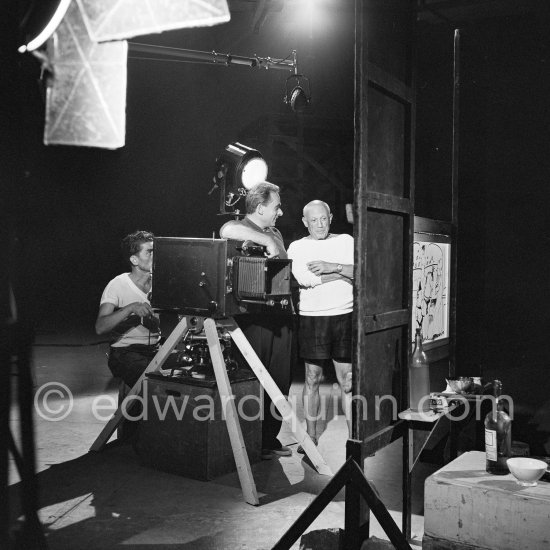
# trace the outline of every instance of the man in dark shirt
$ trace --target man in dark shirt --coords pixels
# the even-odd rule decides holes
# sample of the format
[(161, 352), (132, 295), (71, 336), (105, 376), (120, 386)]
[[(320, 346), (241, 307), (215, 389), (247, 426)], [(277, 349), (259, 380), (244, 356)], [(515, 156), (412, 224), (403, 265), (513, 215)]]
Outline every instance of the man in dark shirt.
[[(287, 395), (290, 387), (290, 366), (292, 327), (292, 316), (290, 311), (272, 310), (264, 310), (238, 315), (236, 321), (283, 395)], [(267, 182), (262, 182), (250, 190), (246, 197), (246, 216), (241, 220), (232, 220), (223, 225), (219, 232), (222, 238), (244, 241), (250, 241), (266, 247), (268, 258), (288, 259), (282, 235), (275, 227), (277, 218), (282, 215), (279, 187)], [(283, 422), (268, 396), (264, 394), (264, 413), (262, 425), (262, 459), (269, 459), (280, 456), (291, 456), (290, 448), (281, 445), (277, 437)]]
[(220, 230), (220, 236), (224, 238), (244, 241), (249, 240), (266, 247), (268, 257), (286, 259), (287, 255), (282, 236), (279, 230), (275, 228), (276, 220), (283, 215), (278, 186), (267, 182), (262, 182), (251, 189), (246, 196), (246, 216), (241, 220), (231, 220), (224, 224)]

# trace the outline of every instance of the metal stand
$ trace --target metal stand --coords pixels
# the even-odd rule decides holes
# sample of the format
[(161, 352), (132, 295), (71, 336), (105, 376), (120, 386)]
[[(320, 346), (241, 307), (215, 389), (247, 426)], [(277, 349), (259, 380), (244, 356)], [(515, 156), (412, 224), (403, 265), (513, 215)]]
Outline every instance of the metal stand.
[[(412, 474), (422, 452), (432, 438), (449, 431), (449, 427), (442, 422), (455, 407), (444, 412), (434, 413), (429, 412), (423, 413), (414, 412), (409, 409), (398, 414), (400, 421), (405, 423), (402, 435), (403, 441), (403, 453), (402, 470), (403, 474), (402, 485), (403, 510), (402, 515), (402, 531), (409, 541), (411, 537), (412, 517)], [(415, 437), (415, 433), (422, 433), (421, 439)]]
[[(24, 520), (21, 525), (14, 533), (13, 546), (14, 550), (29, 548), (40, 550), (47, 548), (46, 540), (38, 515), (38, 495), (35, 468), (33, 409), (33, 387), (31, 371), (32, 329), (19, 323), (2, 326), (0, 333), (0, 370), (1, 374), (0, 427), (0, 447), (1, 451), (0, 466), (1, 490), (7, 494), (8, 473), (7, 464), (8, 450), (13, 455), (21, 480), (21, 501)], [(21, 449), (17, 447), (9, 427), (9, 420), (11, 400), (11, 381), (12, 368), (17, 380), (17, 400), (19, 409)], [(0, 541), (7, 541), (12, 538), (9, 532), (9, 499), (2, 498), (0, 508)]]
[[(141, 393), (143, 381), (148, 373), (158, 371), (179, 342), (186, 337), (190, 330), (204, 330), (207, 340), (219, 393), (225, 408), (225, 418), (244, 498), (247, 503), (257, 505), (259, 501), (234, 401), (219, 340), (218, 329), (222, 328), (228, 331), (238, 348), (281, 415), (284, 421), (288, 423), (293, 433), (318, 473), (332, 476), (332, 472), (304, 428), (300, 425), (292, 408), (273, 380), (271, 376), (232, 317), (216, 321), (212, 318), (194, 317), (184, 317), (177, 325), (134, 386), (130, 390), (124, 400)], [(90, 448), (91, 451), (101, 451), (117, 427), (124, 420), (123, 411), (124, 401), (105, 426)]]
[(273, 546), (272, 550), (289, 550), (329, 503), (333, 500), (342, 488), (346, 487), (346, 507), (345, 530), (343, 547), (352, 550), (359, 550), (363, 542), (368, 536), (368, 524), (361, 525), (358, 513), (361, 496), (370, 508), (394, 546), (397, 550), (411, 550), (410, 546), (379, 497), (375, 489), (366, 477), (359, 463), (361, 454), (361, 441), (355, 440), (347, 440), (347, 460), (322, 491), (312, 502), (277, 543)]
[[(363, 441), (350, 439), (347, 442), (347, 461), (323, 490), (311, 503), (271, 550), (289, 550), (341, 489), (345, 486), (345, 525), (343, 547), (352, 550), (359, 550), (365, 540), (369, 539), (369, 520), (362, 521), (361, 503), (365, 502), (377, 519), (395, 548), (402, 550), (412, 550), (409, 542), (411, 535), (411, 487), (412, 471), (429, 440), (451, 430), (451, 440), (456, 438), (452, 421), (450, 427), (443, 424), (442, 420), (450, 416), (460, 405), (456, 403), (441, 413), (415, 413), (409, 410), (399, 413), (399, 420), (390, 428), (385, 428)], [(380, 448), (379, 442), (389, 440), (393, 441), (403, 437), (403, 507), (401, 532), (374, 488), (362, 470), (364, 448)], [(421, 441), (415, 441), (420, 445), (415, 445), (414, 433), (421, 431), (426, 434)]]

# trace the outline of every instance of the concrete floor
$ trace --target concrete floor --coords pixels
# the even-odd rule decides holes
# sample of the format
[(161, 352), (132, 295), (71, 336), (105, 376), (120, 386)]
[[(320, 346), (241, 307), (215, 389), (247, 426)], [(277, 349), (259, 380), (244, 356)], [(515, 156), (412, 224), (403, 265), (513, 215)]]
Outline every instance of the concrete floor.
[[(99, 394), (116, 398), (118, 388), (106, 365), (107, 344), (101, 342), (90, 329), (59, 328), (37, 333), (34, 349), (34, 367), (36, 386), (35, 419), (38, 482), (40, 494), (39, 516), (45, 531), (49, 550), (107, 550), (112, 548), (141, 549), (270, 549), (329, 481), (329, 477), (319, 475), (296, 450), (297, 445), (290, 430), (284, 425), (279, 437), (283, 444), (292, 446), (293, 456), (252, 464), (252, 472), (260, 498), (259, 507), (244, 503), (237, 474), (231, 473), (207, 482), (199, 481), (141, 466), (131, 446), (111, 441), (102, 452), (88, 452), (105, 423), (92, 415), (92, 402)], [(365, 470), (398, 525), (401, 521), (401, 448), (399, 440), (365, 460)], [(347, 429), (344, 417), (339, 413), (328, 420), (319, 442), (319, 450), (335, 473), (344, 464)], [(426, 477), (436, 470), (436, 466), (418, 463), (413, 482), (412, 546), (419, 548), (423, 530), (423, 484)], [(344, 528), (344, 493), (342, 490), (307, 531)], [(14, 462), (10, 459), (9, 502), (15, 526), (19, 514), (20, 480)], [(300, 399), (302, 382), (296, 380), (291, 387), (291, 397), (295, 399), (298, 418), (303, 421)], [(388, 538), (371, 514), (371, 535), (380, 539)], [(18, 411), (14, 405), (10, 419), (12, 431), (16, 438), (19, 430)], [(321, 387), (324, 395), (338, 394), (328, 382)], [(292, 548), (306, 548), (298, 541)]]

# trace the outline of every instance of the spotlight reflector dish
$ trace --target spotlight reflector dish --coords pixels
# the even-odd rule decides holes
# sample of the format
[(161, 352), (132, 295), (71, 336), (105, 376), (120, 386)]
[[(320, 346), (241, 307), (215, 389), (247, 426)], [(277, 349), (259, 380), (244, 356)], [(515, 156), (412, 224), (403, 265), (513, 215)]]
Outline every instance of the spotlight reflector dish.
[(293, 89), (291, 96), (290, 102), (292, 110), (296, 112), (304, 110), (309, 104), (309, 100), (306, 94), (303, 89), (299, 85)]
[(240, 179), (245, 189), (249, 190), (259, 183), (263, 181), (267, 178), (268, 170), (267, 164), (263, 158), (259, 157), (251, 158), (243, 167), (242, 166)]
[(286, 83), (286, 91), (284, 99), (285, 103), (289, 104), (294, 112), (303, 112), (310, 105), (311, 99), (311, 87), (308, 78), (301, 74), (296, 74), (287, 78)]
[(216, 160), (216, 166), (215, 187), (220, 187), (220, 214), (241, 214), (238, 207), (241, 200), (249, 190), (259, 183), (266, 180), (268, 172), (267, 163), (259, 151), (240, 143), (236, 142), (226, 146), (223, 152)]

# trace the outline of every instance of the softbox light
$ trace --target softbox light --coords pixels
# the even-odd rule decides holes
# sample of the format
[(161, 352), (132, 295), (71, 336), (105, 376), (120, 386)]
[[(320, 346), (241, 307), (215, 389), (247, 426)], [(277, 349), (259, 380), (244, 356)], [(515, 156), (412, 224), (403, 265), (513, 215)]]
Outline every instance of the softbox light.
[(268, 166), (261, 153), (257, 150), (237, 142), (228, 145), (216, 160), (216, 170), (215, 183), (220, 189), (220, 214), (241, 214), (242, 200), (250, 189), (259, 183), (266, 180), (268, 172)]
[(128, 39), (136, 36), (162, 32), (175, 29), (214, 25), (230, 21), (230, 15), (227, 0), (76, 0), (79, 6), (90, 36), (94, 40), (100, 42), (104, 41)]
[(46, 103), (46, 120), (43, 139), (45, 144), (92, 146), (113, 149), (121, 147), (125, 144), (125, 120), (127, 60), (127, 42), (123, 41), (99, 44), (90, 39), (81, 13), (77, 3), (72, 2), (63, 20), (48, 44), (48, 53), (50, 62), (53, 67), (53, 77), (51, 86), (47, 88)]
[(70, 5), (61, 23), (48, 43), (47, 54), (49, 65), (54, 68), (51, 84), (47, 91), (46, 122), (44, 137), (44, 144), (80, 145), (114, 149), (125, 145), (126, 69), (128, 44), (122, 38), (172, 29), (211, 25), (227, 21), (230, 17), (227, 0), (73, 0)]

